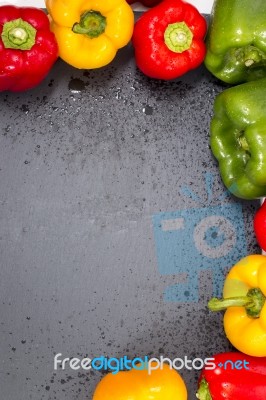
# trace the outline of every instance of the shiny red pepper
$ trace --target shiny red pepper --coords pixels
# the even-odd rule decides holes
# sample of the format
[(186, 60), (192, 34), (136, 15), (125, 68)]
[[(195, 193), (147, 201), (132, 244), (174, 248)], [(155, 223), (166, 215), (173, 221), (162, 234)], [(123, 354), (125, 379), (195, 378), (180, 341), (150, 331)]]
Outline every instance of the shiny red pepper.
[(215, 355), (212, 360), (215, 365), (214, 369), (208, 369), (210, 363), (202, 371), (199, 382), (199, 388), (196, 397), (200, 400), (266, 400), (266, 358), (260, 357), (254, 357), (245, 355), (239, 352), (228, 352)]
[(266, 201), (265, 199), (263, 203), (261, 206), (257, 211), (255, 214), (254, 221), (254, 229), (257, 241), (261, 248), (265, 251), (266, 251)]
[(6, 5), (8, 6), (0, 6), (0, 91), (10, 90), (15, 92), (22, 91), (32, 88), (40, 83), (48, 73), (58, 57), (58, 47), (54, 35), (50, 30), (49, 19), (43, 10), (31, 7), (19, 7)]
[(145, 12), (135, 24), (132, 40), (133, 45), (135, 49), (135, 57), (137, 66), (143, 73), (152, 78), (167, 80), (174, 79), (197, 67), (203, 62), (206, 50), (204, 40), (207, 28), (207, 24), (205, 19), (194, 6), (181, 0), (163, 0), (161, 3)]
[(128, 5), (129, 4), (132, 4), (138, 2), (145, 6), (146, 7), (152, 7), (160, 3), (161, 2), (163, 1), (161, 0), (141, 0), (143, 1), (135, 0), (127, 0)]

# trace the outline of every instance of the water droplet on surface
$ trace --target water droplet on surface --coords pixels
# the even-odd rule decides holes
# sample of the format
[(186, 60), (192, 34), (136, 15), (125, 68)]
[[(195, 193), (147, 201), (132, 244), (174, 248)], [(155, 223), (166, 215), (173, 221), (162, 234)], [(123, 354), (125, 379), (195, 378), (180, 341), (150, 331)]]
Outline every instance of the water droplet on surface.
[(117, 88), (115, 91), (115, 97), (117, 100), (121, 99), (121, 88)]
[(29, 109), (28, 105), (23, 104), (21, 107), (21, 109), (24, 113), (25, 111), (25, 114), (28, 114), (29, 110)]
[(74, 78), (72, 79), (71, 79), (68, 86), (69, 90), (73, 93), (78, 93), (84, 90), (85, 90), (86, 86), (85, 82), (78, 78)]
[(153, 108), (151, 106), (147, 105), (144, 106), (146, 107), (143, 107), (142, 111), (147, 115), (152, 115), (153, 113)]

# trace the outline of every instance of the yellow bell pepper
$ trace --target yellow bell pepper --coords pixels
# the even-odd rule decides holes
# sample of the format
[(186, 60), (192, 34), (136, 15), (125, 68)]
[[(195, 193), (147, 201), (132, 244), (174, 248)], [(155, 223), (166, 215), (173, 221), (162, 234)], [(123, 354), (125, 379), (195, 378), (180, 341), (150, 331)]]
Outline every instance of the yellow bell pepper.
[(46, 0), (46, 6), (51, 22), (51, 29), (54, 33), (59, 47), (59, 55), (64, 61), (73, 66), (80, 69), (92, 69), (99, 68), (108, 64), (113, 60), (118, 50), (128, 44), (133, 34), (134, 22), (134, 13), (126, 0)]
[(129, 371), (121, 371), (116, 374), (109, 373), (99, 382), (94, 393), (92, 400), (149, 400), (172, 400), (176, 399), (181, 400), (187, 400), (187, 390), (184, 381), (176, 370), (170, 368), (168, 364), (163, 364), (162, 369), (155, 369), (149, 373), (147, 369), (133, 369)]
[(209, 309), (213, 311), (218, 311), (226, 309), (224, 316), (224, 329), (228, 339), (236, 349), (248, 355), (260, 357), (266, 357), (266, 259), (266, 255), (249, 255), (238, 262), (229, 272), (225, 281), (222, 300), (215, 298), (211, 299), (208, 304)]

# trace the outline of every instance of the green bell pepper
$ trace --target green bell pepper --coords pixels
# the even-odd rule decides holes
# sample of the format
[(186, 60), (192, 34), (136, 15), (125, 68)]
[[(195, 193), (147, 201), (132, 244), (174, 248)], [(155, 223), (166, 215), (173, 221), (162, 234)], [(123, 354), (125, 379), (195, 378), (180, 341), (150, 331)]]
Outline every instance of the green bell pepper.
[(266, 78), (263, 79), (246, 83), (226, 89), (215, 98), (214, 105), (214, 114), (211, 121), (210, 130), (210, 144), (213, 155), (218, 160), (221, 177), (226, 187), (236, 196), (245, 199), (254, 199), (266, 196)]
[(205, 60), (205, 66), (214, 76), (227, 83), (236, 84), (266, 77), (266, 0), (214, 0), (206, 42), (207, 46), (207, 52)]

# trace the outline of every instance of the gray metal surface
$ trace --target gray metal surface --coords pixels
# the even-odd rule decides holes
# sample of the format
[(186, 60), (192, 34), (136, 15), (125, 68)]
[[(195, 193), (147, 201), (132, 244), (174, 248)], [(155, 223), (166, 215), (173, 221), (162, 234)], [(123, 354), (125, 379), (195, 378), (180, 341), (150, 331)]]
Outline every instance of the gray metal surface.
[[(1, 398), (6, 400), (53, 399), (61, 400), (90, 399), (96, 384), (102, 376), (102, 372), (63, 370), (54, 371), (54, 355), (61, 352), (64, 357), (95, 357), (101, 355), (116, 357), (153, 356), (203, 358), (230, 348), (222, 330), (222, 315), (211, 315), (206, 309), (207, 300), (220, 289), (222, 273), (243, 254), (257, 252), (252, 226), (253, 213), (257, 203), (240, 201), (224, 194), (216, 163), (212, 157), (208, 144), (209, 126), (214, 96), (224, 88), (202, 67), (173, 82), (151, 80), (141, 74), (135, 67), (132, 48), (128, 47), (119, 52), (115, 61), (106, 68), (93, 71), (78, 71), (59, 61), (44, 82), (35, 89), (21, 94), (1, 93), (0, 178), (1, 322), (1, 362), (0, 366)], [(231, 216), (240, 242), (229, 243), (228, 258), (210, 258), (205, 266), (203, 257), (194, 265), (192, 256), (196, 250), (189, 245), (191, 231), (176, 242), (162, 234), (179, 230), (174, 225), (180, 216), (193, 220), (195, 216), (199, 219), (227, 209), (231, 209), (226, 218)], [(194, 399), (199, 372), (183, 369), (181, 373), (189, 387), (189, 399)], [(190, 264), (192, 284), (183, 285)], [(241, 215), (241, 231), (237, 232), (239, 211)], [(167, 222), (161, 232), (160, 218)]]

